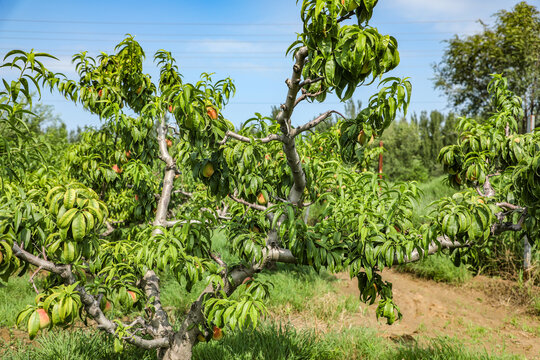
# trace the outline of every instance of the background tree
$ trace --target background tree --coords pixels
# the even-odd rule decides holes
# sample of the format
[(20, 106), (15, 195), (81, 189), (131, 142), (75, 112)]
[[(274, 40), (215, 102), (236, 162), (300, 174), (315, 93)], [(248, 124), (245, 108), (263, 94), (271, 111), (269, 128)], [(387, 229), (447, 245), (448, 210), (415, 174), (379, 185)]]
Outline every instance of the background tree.
[[(529, 239), (537, 240), (539, 236), (538, 222), (540, 217), (538, 207), (540, 198), (539, 175), (540, 163), (539, 132), (535, 131), (524, 135), (517, 135), (518, 123), (523, 115), (522, 100), (510, 91), (506, 79), (494, 74), (488, 88), (492, 108), (496, 108), (496, 113), (483, 122), (468, 118), (461, 118), (458, 124), (459, 136), (457, 143), (443, 148), (438, 156), (448, 175), (448, 182), (461, 191), (451, 197), (439, 200), (434, 223), (440, 232), (460, 242), (469, 243), (474, 239), (484, 238), (484, 247), (472, 247), (462, 252), (457, 252), (457, 263), (463, 255), (473, 262), (491, 256), (490, 252), (495, 246), (489, 243), (505, 240), (497, 235), (512, 231), (517, 236), (504, 238), (508, 241), (523, 240), (523, 245), (525, 270), (530, 264), (530, 248)], [(488, 224), (482, 231), (478, 224)]]
[(486, 90), (491, 79), (489, 74), (502, 73), (508, 79), (509, 85), (517, 95), (523, 98), (524, 116), (520, 123), (521, 130), (525, 131), (525, 118), (538, 113), (540, 101), (540, 91), (538, 87), (540, 75), (540, 19), (538, 10), (525, 2), (520, 2), (510, 11), (502, 10), (495, 14), (496, 20), (493, 26), (484, 25), (481, 33), (461, 38), (457, 36), (448, 41), (448, 46), (441, 62), (434, 67), (435, 73), (435, 87), (441, 89), (448, 96), (451, 103), (458, 111), (469, 116), (480, 116), (487, 117), (495, 110), (489, 100), (489, 95)]
[[(421, 153), (421, 149), (425, 142), (421, 140), (418, 126), (413, 122), (408, 122), (404, 117), (402, 119), (391, 124), (380, 139), (383, 143), (384, 150), (383, 155), (383, 171), (391, 180), (404, 181), (409, 180), (424, 181), (428, 179), (429, 173), (429, 168), (425, 166)], [(374, 162), (372, 166), (374, 169), (379, 165)], [(371, 146), (379, 146), (378, 141)]]

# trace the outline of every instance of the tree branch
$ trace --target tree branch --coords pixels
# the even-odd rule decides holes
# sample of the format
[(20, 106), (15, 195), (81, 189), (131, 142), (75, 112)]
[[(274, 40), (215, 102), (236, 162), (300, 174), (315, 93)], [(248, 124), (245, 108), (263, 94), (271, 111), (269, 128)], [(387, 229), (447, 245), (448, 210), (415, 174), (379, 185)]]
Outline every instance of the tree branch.
[(299, 48), (295, 54), (295, 63), (293, 66), (293, 73), (291, 79), (287, 79), (286, 81), (288, 88), (288, 92), (285, 103), (281, 105), (281, 111), (276, 115), (276, 120), (280, 125), (281, 130), (285, 137), (289, 135), (291, 116), (294, 108), (294, 104), (297, 94), (301, 87), (299, 86), (303, 68), (305, 64), (305, 60), (308, 55), (308, 48), (304, 46)]
[(235, 197), (237, 196), (231, 195), (229, 193), (229, 198), (236, 202), (247, 206), (254, 209), (261, 211), (266, 211), (267, 209), (267, 207), (262, 205), (250, 203), (242, 199)]
[(523, 211), (527, 208), (525, 208), (515, 205), (511, 204), (507, 202), (500, 202), (495, 205), (501, 208), (517, 211)]
[[(527, 208), (519, 208), (523, 211), (517, 223), (507, 222), (502, 222), (502, 221), (509, 213), (502, 212), (496, 214), (497, 219), (501, 222), (499, 223), (494, 223), (491, 228), (492, 235), (497, 235), (504, 232), (509, 231), (518, 231), (522, 230), (522, 228), (525, 218), (527, 215)], [(514, 207), (516, 206), (511, 204), (505, 203), (500, 203), (503, 205)], [(516, 211), (521, 211), (518, 209), (509, 209)]]
[(433, 241), (429, 246), (427, 252), (423, 250), (419, 251), (417, 249), (413, 250), (410, 256), (405, 256), (403, 262), (400, 262), (396, 256), (394, 257), (394, 261), (393, 265), (403, 264), (417, 261), (422, 259), (426, 256), (432, 255), (436, 253), (442, 249), (450, 249), (467, 247), (471, 246), (467, 243), (458, 243), (460, 242), (450, 240), (447, 236), (441, 236), (436, 239), (440, 244), (440, 245)]
[(505, 222), (503, 223), (497, 223), (492, 225), (491, 232), (494, 235), (498, 235), (504, 232), (509, 231), (514, 231), (514, 232), (522, 230), (522, 224), (518, 223), (514, 224), (515, 223)]
[(220, 145), (224, 145), (230, 137), (231, 138), (240, 141), (248, 143), (255, 141), (264, 143), (268, 143), (272, 141), (282, 141), (282, 136), (277, 134), (271, 134), (264, 138), (256, 138), (252, 139), (248, 137), (235, 133), (231, 131), (227, 131), (223, 140), (221, 140), (218, 144)]
[(484, 196), (488, 197), (492, 197), (495, 196), (495, 192), (496, 193), (492, 186), (490, 182), (489, 177), (486, 177), (483, 187), (483, 190)]
[(293, 106), (296, 107), (298, 104), (299, 103), (309, 97), (315, 97), (325, 92), (323, 91), (325, 90), (321, 90), (317, 92), (313, 93), (309, 93), (303, 89), (302, 90), (302, 95), (296, 99)]
[(345, 20), (349, 19), (354, 15), (354, 11), (352, 11), (344, 15), (337, 20), (337, 23), (339, 23)]
[(107, 230), (100, 234), (100, 237), (106, 237), (113, 233), (115, 229), (108, 220), (107, 222), (106, 220), (105, 224), (107, 228)]
[(165, 222), (162, 226), (166, 227), (167, 228), (175, 226), (177, 224), (184, 224), (188, 223), (193, 224), (199, 224), (202, 222), (198, 220), (167, 220), (169, 221), (165, 221)]
[(342, 114), (337, 111), (333, 110), (330, 110), (320, 115), (316, 118), (307, 123), (292, 130), (291, 135), (292, 137), (296, 136), (301, 133), (314, 127), (320, 123), (325, 120), (333, 113), (335, 113), (339, 115), (344, 118), (345, 118)]
[(301, 82), (299, 84), (300, 87), (304, 87), (304, 86), (313, 84), (318, 82), (324, 80), (324, 77), (318, 77), (314, 79), (312, 79), (308, 78)]
[[(168, 151), (167, 140), (166, 136), (167, 130), (167, 125), (164, 119), (158, 120), (157, 131), (157, 138), (159, 146), (160, 155), (159, 158), (166, 164), (163, 181), (162, 192), (159, 199), (153, 224), (155, 226), (165, 226), (167, 219), (167, 214), (173, 188), (174, 178), (176, 174), (176, 165), (174, 160)], [(159, 233), (159, 229), (157, 228), (153, 231), (153, 235)]]
[(154, 271), (150, 270), (146, 272), (143, 278), (143, 286), (147, 297), (150, 301), (150, 303), (153, 307), (152, 316), (149, 317), (156, 334), (163, 337), (168, 337), (173, 331), (172, 327), (169, 321), (168, 316), (161, 304), (160, 295), (159, 278)]

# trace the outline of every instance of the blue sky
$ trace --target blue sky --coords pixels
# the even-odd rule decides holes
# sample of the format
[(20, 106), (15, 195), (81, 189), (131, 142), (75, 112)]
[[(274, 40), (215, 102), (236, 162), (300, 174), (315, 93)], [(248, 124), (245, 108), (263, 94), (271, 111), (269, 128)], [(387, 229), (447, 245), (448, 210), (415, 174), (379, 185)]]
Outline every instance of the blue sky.
[[(12, 49), (34, 49), (54, 54), (60, 61), (50, 63), (50, 68), (75, 79), (74, 67), (71, 63), (71, 55), (87, 49), (91, 56), (103, 51), (111, 53), (115, 45), (128, 33), (134, 34), (148, 55), (144, 70), (156, 79), (157, 73), (152, 61), (155, 50), (168, 49), (175, 56), (186, 81), (196, 81), (201, 72), (215, 72), (214, 80), (231, 76), (237, 87), (237, 93), (225, 110), (224, 115), (237, 125), (259, 112), (265, 115), (269, 114), (271, 106), (284, 102), (286, 91), (284, 80), (291, 75), (292, 58), (285, 56), (285, 51), (301, 29), (299, 5), (293, 0), (253, 1), (91, 1), (0, 1), (0, 57)], [(518, 0), (380, 0), (370, 24), (382, 32), (397, 37), (402, 62), (389, 76), (409, 76), (414, 87), (410, 112), (437, 110), (445, 112), (449, 110), (445, 97), (433, 88), (433, 64), (440, 61), (445, 47), (443, 40), (459, 35), (471, 34), (480, 30), (479, 19), (488, 24), (493, 22), (493, 14), (501, 9), (510, 9)], [(42, 101), (52, 105), (70, 129), (85, 125), (98, 126), (99, 119), (57, 95), (45, 94)], [(320, 113), (331, 109), (342, 111), (344, 106), (335, 96), (329, 96), (324, 104), (304, 103), (297, 107), (293, 120), (294, 125), (304, 123)], [(353, 98), (365, 102), (376, 89), (372, 86), (358, 89)], [(540, 6), (540, 0), (529, 1), (531, 5)], [(0, 77), (9, 77), (5, 70), (0, 70)]]

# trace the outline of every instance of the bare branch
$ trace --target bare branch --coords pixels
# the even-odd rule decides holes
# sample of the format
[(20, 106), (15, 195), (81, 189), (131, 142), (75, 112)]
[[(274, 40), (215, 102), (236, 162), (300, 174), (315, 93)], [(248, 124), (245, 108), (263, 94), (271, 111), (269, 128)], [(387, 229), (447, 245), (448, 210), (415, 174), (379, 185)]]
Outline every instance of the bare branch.
[(497, 206), (501, 208), (508, 209), (516, 211), (523, 211), (527, 208), (525, 208), (515, 205), (511, 204), (507, 202), (499, 202), (501, 203), (496, 203), (496, 207)]
[(304, 45), (295, 52), (295, 63), (293, 67), (293, 73), (291, 79), (286, 81), (289, 88), (288, 91), (285, 103), (281, 105), (281, 110), (276, 117), (276, 121), (280, 124), (280, 128), (285, 137), (289, 135), (291, 123), (291, 116), (294, 108), (294, 104), (297, 94), (300, 89), (299, 85), (302, 74), (302, 70), (305, 64), (305, 60), (308, 55), (308, 48)]
[(218, 265), (224, 269), (225, 269), (225, 273), (227, 272), (227, 268), (228, 268), (227, 264), (220, 258), (219, 254), (217, 254), (210, 252), (210, 256)]
[(488, 197), (492, 197), (495, 196), (495, 192), (496, 193), (492, 186), (490, 182), (489, 177), (486, 177), (483, 187), (484, 196)]
[(183, 195), (187, 197), (192, 197), (193, 195), (193, 193), (178, 189), (179, 190), (175, 190), (171, 193), (175, 194), (179, 194)]
[(107, 230), (100, 234), (100, 237), (106, 237), (113, 233), (115, 229), (108, 220), (107, 222), (106, 220), (105, 224), (107, 228)]
[(31, 275), (29, 281), (32, 285), (37, 295), (39, 292), (33, 280), (36, 274), (43, 269), (42, 268), (40, 265), (37, 270)]
[(471, 245), (467, 243), (458, 243), (460, 242), (450, 240), (447, 236), (441, 236), (436, 239), (440, 244), (440, 245), (435, 242), (433, 242), (429, 245), (427, 253), (425, 250), (419, 251), (417, 249), (413, 250), (410, 256), (405, 256), (403, 262), (400, 262), (396, 255), (394, 258), (394, 265), (403, 264), (413, 262), (420, 260), (426, 256), (435, 254), (442, 249), (450, 249), (468, 247)]
[(324, 80), (324, 77), (318, 77), (314, 79), (312, 79), (308, 78), (301, 82), (299, 84), (300, 87), (304, 87), (304, 86), (313, 84), (318, 82)]
[(242, 199), (235, 197), (237, 196), (231, 195), (229, 193), (229, 198), (230, 198), (234, 201), (247, 206), (254, 209), (262, 211), (266, 211), (267, 209), (267, 207), (262, 205), (250, 203)]
[(168, 220), (162, 225), (165, 227), (172, 227), (178, 224), (184, 224), (188, 223), (193, 224), (201, 224), (201, 221), (197, 220)]
[(273, 141), (282, 141), (282, 136), (277, 134), (271, 134), (263, 138), (256, 138), (252, 139), (248, 137), (235, 133), (231, 131), (227, 131), (223, 140), (222, 140), (217, 144), (222, 145), (224, 145), (230, 137), (231, 138), (240, 141), (248, 143), (250, 143), (253, 141), (259, 142), (266, 143)]
[(349, 19), (354, 15), (354, 11), (352, 11), (348, 13), (341, 17), (337, 20), (337, 23), (339, 23), (345, 20)]
[(339, 115), (344, 118), (342, 114), (337, 111), (333, 110), (330, 110), (326, 112), (318, 116), (318, 117), (303, 125), (294, 129), (291, 133), (292, 137), (296, 136), (300, 133), (310, 129), (314, 127), (320, 123), (325, 120), (333, 113), (335, 113)]
[[(491, 228), (491, 232), (494, 236), (504, 232), (509, 231), (518, 231), (522, 230), (524, 221), (527, 215), (527, 208), (521, 208), (523, 212), (522, 213), (517, 223), (507, 222), (502, 222), (502, 218), (503, 219), (511, 213), (511, 212), (504, 213), (506, 212), (496, 213), (496, 217), (501, 222), (493, 224)], [(510, 204), (506, 204), (513, 207), (514, 205)], [(520, 211), (519, 209), (515, 211)]]

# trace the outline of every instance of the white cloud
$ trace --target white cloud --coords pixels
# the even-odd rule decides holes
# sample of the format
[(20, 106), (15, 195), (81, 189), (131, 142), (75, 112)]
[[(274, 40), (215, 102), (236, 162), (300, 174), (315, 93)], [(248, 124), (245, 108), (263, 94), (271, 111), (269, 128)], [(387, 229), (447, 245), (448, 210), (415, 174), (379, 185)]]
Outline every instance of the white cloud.
[[(423, 22), (440, 20), (441, 22), (435, 24), (435, 29), (441, 31), (449, 31), (463, 34), (467, 33), (476, 32), (482, 29), (481, 25), (477, 21), (479, 19), (488, 24), (493, 22), (492, 15), (502, 9), (510, 10), (520, 0), (416, 0), (387, 0), (387, 5), (389, 9), (394, 8), (404, 17), (410, 21), (416, 21)], [(461, 20), (475, 20), (467, 23)]]

